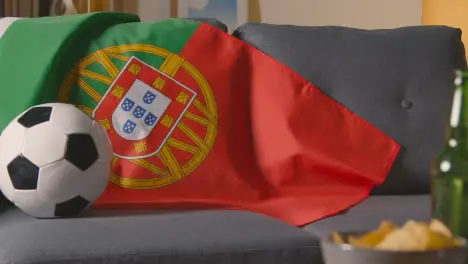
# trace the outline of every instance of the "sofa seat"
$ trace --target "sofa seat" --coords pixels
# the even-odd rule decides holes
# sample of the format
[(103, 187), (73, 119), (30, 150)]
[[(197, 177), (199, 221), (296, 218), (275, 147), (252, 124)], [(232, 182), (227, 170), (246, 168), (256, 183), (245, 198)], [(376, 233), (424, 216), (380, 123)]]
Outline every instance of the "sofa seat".
[(374, 229), (383, 220), (391, 220), (400, 225), (409, 219), (426, 221), (430, 219), (430, 195), (388, 195), (386, 196), (372, 196), (344, 213), (339, 215), (327, 218), (305, 226), (302, 230), (263, 215), (248, 212), (221, 210), (170, 212), (147, 212), (112, 210), (100, 211), (90, 211), (88, 215), (80, 218), (45, 220), (35, 219), (14, 208), (7, 209), (0, 218), (0, 263), (45, 263), (50, 264), (73, 263), (148, 263), (156, 264), (196, 263), (269, 263), (322, 264), (320, 251), (317, 237), (328, 234), (333, 231), (349, 231)]
[(159, 264), (185, 263), (196, 264), (253, 263), (286, 264), (319, 263), (320, 255), (317, 238), (300, 229), (262, 215), (240, 211), (229, 211), (225, 210), (145, 213), (116, 211), (91, 211), (89, 215), (79, 218), (44, 220), (35, 219), (14, 208), (9, 208), (0, 216), (0, 263), (45, 263), (50, 264), (69, 263), (144, 263)]
[(429, 221), (431, 217), (430, 205), (431, 201), (430, 195), (388, 195), (384, 196), (372, 196), (350, 209), (342, 214), (324, 219), (305, 226), (303, 229), (316, 236), (323, 236), (335, 231), (343, 232), (364, 231), (377, 228), (381, 221), (386, 220), (390, 220), (400, 225), (410, 219), (422, 221)]

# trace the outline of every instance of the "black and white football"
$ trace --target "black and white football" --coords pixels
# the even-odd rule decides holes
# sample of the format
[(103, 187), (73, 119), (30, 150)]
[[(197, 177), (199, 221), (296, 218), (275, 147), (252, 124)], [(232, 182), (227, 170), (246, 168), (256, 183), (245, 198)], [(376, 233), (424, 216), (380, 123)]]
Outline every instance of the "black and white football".
[(0, 136), (0, 188), (4, 195), (18, 207), (30, 215), (39, 218), (71, 217), (76, 216), (91, 205), (103, 193), (109, 182), (111, 160), (113, 155), (111, 143), (103, 126), (72, 105), (68, 104), (55, 103), (34, 106), (19, 115), (3, 130)]

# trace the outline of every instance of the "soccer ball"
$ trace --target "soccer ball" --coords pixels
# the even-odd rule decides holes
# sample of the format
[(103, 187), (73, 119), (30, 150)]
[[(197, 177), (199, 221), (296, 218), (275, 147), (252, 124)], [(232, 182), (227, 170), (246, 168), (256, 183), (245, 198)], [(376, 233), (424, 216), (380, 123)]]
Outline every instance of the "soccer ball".
[(19, 115), (4, 129), (0, 137), (0, 188), (4, 195), (19, 208), (33, 217), (42, 218), (69, 217), (76, 216), (91, 205), (104, 191), (108, 184), (113, 153), (110, 141), (104, 128), (81, 111), (72, 105), (56, 103), (33, 106)]

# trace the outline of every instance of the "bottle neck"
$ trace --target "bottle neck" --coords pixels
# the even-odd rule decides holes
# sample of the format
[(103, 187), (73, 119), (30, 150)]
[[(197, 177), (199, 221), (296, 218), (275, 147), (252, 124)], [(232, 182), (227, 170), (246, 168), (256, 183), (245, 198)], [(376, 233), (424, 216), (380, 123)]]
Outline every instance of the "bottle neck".
[(450, 123), (448, 137), (447, 141), (448, 146), (447, 147), (459, 149), (460, 148), (468, 152), (468, 142), (467, 135), (468, 129), (468, 124), (467, 120), (468, 116), (466, 112), (468, 110), (466, 103), (467, 95), (462, 76), (458, 76), (455, 83), (455, 89), (450, 119)]

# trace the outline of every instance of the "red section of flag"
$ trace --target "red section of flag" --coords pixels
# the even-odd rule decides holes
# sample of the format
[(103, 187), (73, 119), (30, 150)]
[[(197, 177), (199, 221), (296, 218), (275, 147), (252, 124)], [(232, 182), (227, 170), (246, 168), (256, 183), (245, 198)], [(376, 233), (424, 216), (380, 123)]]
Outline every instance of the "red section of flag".
[[(245, 43), (207, 25), (201, 25), (185, 47), (180, 56), (201, 72), (208, 82), (217, 106), (216, 138), (204, 161), (187, 176), (179, 181), (161, 188), (145, 190), (125, 189), (112, 183), (97, 204), (103, 206), (128, 205), (136, 206), (147, 205), (156, 207), (187, 208), (187, 204), (202, 204), (219, 207), (244, 209), (263, 213), (283, 220), (295, 225), (302, 225), (325, 217), (346, 209), (367, 197), (372, 187), (383, 182), (399, 150), (399, 145), (374, 127), (325, 95), (313, 85), (285, 66)], [(198, 93), (199, 104), (203, 104), (199, 83), (184, 71), (179, 71), (173, 78)], [(131, 174), (146, 174), (142, 168), (130, 163), (122, 171)], [(184, 117), (184, 122), (196, 135), (199, 121), (195, 122), (193, 117)], [(194, 140), (179, 131), (174, 131), (174, 137), (181, 141)], [(204, 111), (198, 112), (193, 104), (188, 111), (202, 115)]]

